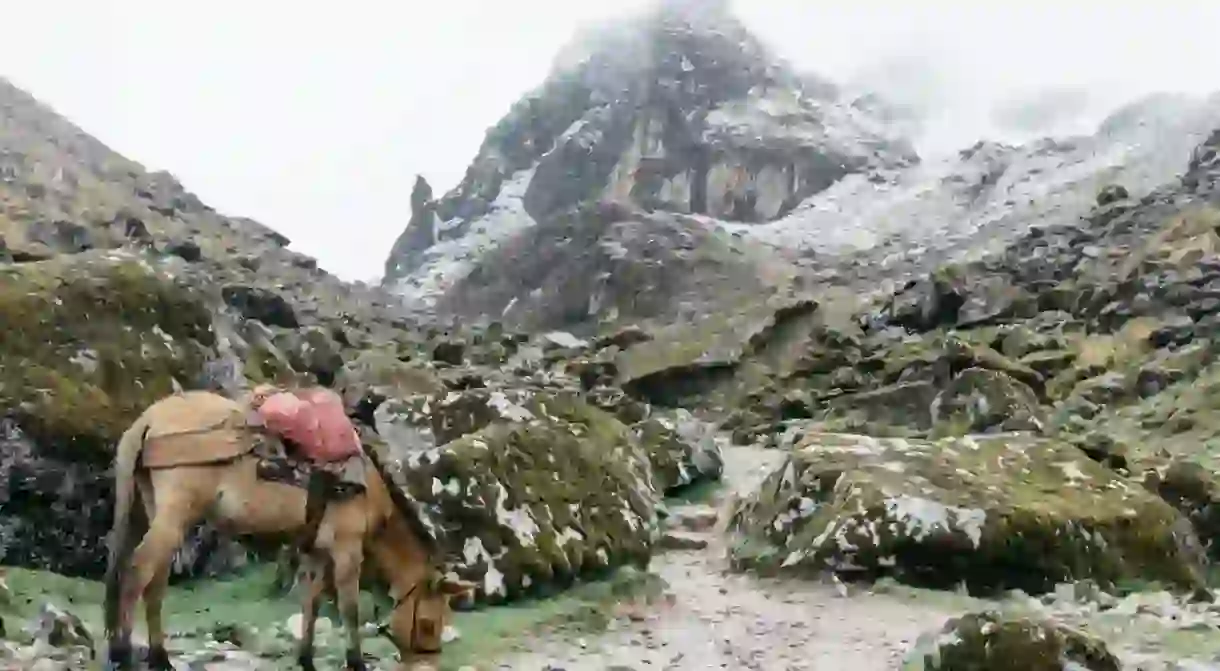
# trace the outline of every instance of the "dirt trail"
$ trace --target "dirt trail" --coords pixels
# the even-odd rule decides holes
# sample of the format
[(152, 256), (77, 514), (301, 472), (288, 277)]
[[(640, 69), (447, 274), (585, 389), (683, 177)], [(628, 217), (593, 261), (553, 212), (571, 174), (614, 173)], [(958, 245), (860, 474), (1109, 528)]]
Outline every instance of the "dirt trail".
[[(694, 669), (839, 670), (868, 671), (893, 669), (917, 636), (955, 614), (946, 607), (913, 601), (910, 596), (863, 593), (847, 596), (841, 587), (809, 581), (764, 580), (727, 572), (722, 529), (724, 512), (714, 528), (682, 534), (684, 538), (706, 540), (708, 547), (692, 550), (670, 550), (655, 557), (650, 568), (669, 584), (664, 603), (615, 621), (615, 626), (604, 634), (577, 640), (547, 637), (530, 643), (531, 651), (502, 659), (498, 668), (539, 670), (548, 668), (572, 671), (591, 669)], [(725, 489), (739, 493), (752, 489), (783, 457), (778, 451), (731, 446), (725, 454)], [(701, 512), (695, 507), (673, 509), (673, 518), (699, 519)]]

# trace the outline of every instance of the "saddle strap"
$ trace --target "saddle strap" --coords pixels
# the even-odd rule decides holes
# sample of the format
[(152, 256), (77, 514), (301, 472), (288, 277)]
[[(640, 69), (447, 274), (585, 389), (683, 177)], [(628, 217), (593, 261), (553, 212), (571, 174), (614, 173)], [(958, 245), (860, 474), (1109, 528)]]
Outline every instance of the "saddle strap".
[(210, 427), (180, 431), (146, 438), (140, 459), (143, 467), (152, 469), (223, 463), (237, 459), (253, 452), (259, 440), (248, 429), (231, 426), (226, 420)]
[(233, 421), (233, 418), (229, 417), (221, 420), (211, 425), (192, 429), (188, 429), (160, 434), (146, 437), (147, 441), (204, 434), (229, 428), (238, 428)]

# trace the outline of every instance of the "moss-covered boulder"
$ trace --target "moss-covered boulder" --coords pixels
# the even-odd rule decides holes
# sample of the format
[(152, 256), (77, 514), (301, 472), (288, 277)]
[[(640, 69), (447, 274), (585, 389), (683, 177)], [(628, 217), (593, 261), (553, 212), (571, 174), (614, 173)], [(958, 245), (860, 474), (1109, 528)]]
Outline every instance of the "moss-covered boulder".
[(828, 400), (825, 416), (828, 424), (869, 433), (880, 433), (896, 427), (902, 427), (924, 432), (933, 426), (932, 411), (937, 394), (936, 388), (931, 381), (919, 380), (888, 385), (877, 389), (838, 396)]
[(438, 444), (444, 444), (478, 430), (494, 422), (525, 422), (536, 420), (541, 413), (545, 417), (547, 403), (563, 404), (569, 411), (571, 405), (579, 401), (570, 394), (560, 402), (549, 393), (544, 393), (540, 396), (537, 390), (525, 388), (517, 389), (489, 389), (483, 388), (449, 392), (436, 397), (431, 407), (430, 416), (433, 432)]
[(1039, 594), (1057, 583), (1088, 578), (1104, 585), (1137, 578), (1191, 589), (1202, 581), (1203, 552), (1189, 523), (1165, 502), (1086, 457), (1076, 448), (1055, 442), (1011, 435), (948, 439), (935, 442), (812, 433), (750, 497), (737, 506), (731, 518), (732, 556), (736, 567), (794, 571), (833, 570), (849, 576), (869, 577), (888, 573), (910, 583), (948, 588), (963, 583), (975, 593), (1012, 587)]
[(0, 267), (0, 442), (0, 474), (6, 484), (0, 502), (0, 529), (4, 564), (35, 566), (73, 574), (98, 575), (104, 567), (103, 539), (110, 523), (110, 484), (108, 474), (113, 445), (132, 420), (149, 404), (174, 391), (175, 385), (194, 387), (214, 346), (210, 311), (195, 293), (132, 255), (90, 252), (43, 261)]
[(418, 362), (401, 360), (388, 350), (368, 350), (362, 352), (344, 365), (337, 375), (335, 382), (337, 387), (342, 390), (346, 402), (352, 406), (371, 396), (376, 397), (376, 403), (386, 398), (406, 398), (416, 394), (429, 395), (441, 393), (445, 388), (436, 372), (424, 364)]
[(1044, 422), (1043, 413), (1035, 394), (1028, 386), (1005, 373), (979, 368), (969, 368), (958, 374), (936, 397), (931, 406), (931, 413), (936, 423), (936, 430), (943, 435), (960, 435), (993, 431), (1037, 431), (1042, 429)]
[(667, 493), (695, 483), (719, 478), (723, 468), (723, 460), (720, 448), (711, 431), (700, 430), (700, 422), (683, 411), (673, 418), (659, 416), (640, 422), (631, 428), (649, 458), (658, 487)]
[(383, 439), (395, 458), (400, 459), (416, 453), (432, 449), (438, 445), (432, 427), (431, 411), (435, 400), (433, 396), (422, 394), (416, 394), (403, 397), (394, 397), (386, 399), (375, 407), (371, 424)]
[[(386, 400), (376, 411), (379, 430), (399, 456), (437, 445), (444, 445), (492, 424), (515, 423), (546, 423), (555, 418), (599, 425), (627, 424), (622, 420), (639, 414), (623, 406), (618, 407), (621, 417), (602, 410), (587, 395), (573, 391), (521, 387), (517, 388), (480, 388), (445, 392), (431, 396), (417, 395)], [(720, 448), (707, 426), (684, 411), (678, 411), (669, 418), (654, 416), (631, 425), (630, 438), (639, 444), (648, 460), (660, 491), (665, 492), (702, 480), (719, 478), (722, 466)]]
[(961, 615), (946, 622), (940, 630), (921, 637), (904, 661), (902, 671), (1120, 671), (1122, 666), (1118, 658), (1108, 650), (1103, 641), (1084, 632), (1047, 619), (1034, 619), (1009, 615), (994, 611), (985, 611)]
[(1156, 493), (1190, 520), (1200, 538), (1213, 557), (1220, 555), (1220, 484), (1215, 473), (1192, 461), (1185, 459), (1174, 459), (1155, 468), (1150, 468), (1143, 476), (1143, 486)]
[(657, 530), (656, 506), (659, 500), (648, 460), (625, 426), (606, 413), (576, 402), (565, 407), (561, 402), (546, 405), (533, 419), (493, 423), (433, 450), (414, 454), (403, 460), (386, 459), (392, 478), (409, 497), (420, 503), (424, 514), (443, 539), (451, 568), (464, 578), (479, 582), (479, 598), (493, 603), (565, 587), (575, 578), (625, 564), (647, 564)]

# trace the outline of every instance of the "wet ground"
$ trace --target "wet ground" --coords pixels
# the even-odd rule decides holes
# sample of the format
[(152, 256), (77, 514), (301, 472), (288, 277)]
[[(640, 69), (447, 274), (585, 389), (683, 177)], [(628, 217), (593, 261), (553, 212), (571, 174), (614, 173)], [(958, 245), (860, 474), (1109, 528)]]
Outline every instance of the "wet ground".
[[(722, 530), (729, 495), (751, 490), (783, 457), (779, 451), (731, 446), (726, 453), (724, 490), (709, 503), (671, 506), (670, 527), (677, 530), (668, 543), (686, 548), (667, 550), (655, 557), (650, 568), (667, 583), (663, 598), (629, 611), (602, 635), (542, 637), (529, 643), (530, 650), (506, 656), (493, 668), (538, 670), (550, 667), (572, 671), (614, 668), (649, 669), (754, 669), (779, 670), (849, 669), (860, 671), (894, 669), (918, 636), (968, 606), (931, 605), (906, 593), (874, 593), (829, 583), (764, 580), (727, 572)], [(716, 525), (707, 527), (715, 513)]]
[[(670, 501), (664, 545), (646, 574), (626, 569), (603, 581), (581, 585), (555, 598), (457, 614), (459, 639), (449, 644), (440, 662), (411, 667), (452, 671), (529, 670), (732, 669), (859, 671), (915, 669), (902, 662), (921, 636), (934, 632), (950, 616), (988, 604), (959, 594), (910, 589), (885, 580), (873, 586), (847, 586), (832, 581), (760, 579), (727, 571), (723, 541), (724, 511), (733, 495), (749, 491), (783, 459), (781, 451), (731, 446), (725, 454), (725, 481), (686, 501)], [(197, 671), (281, 670), (294, 668), (296, 598), (269, 593), (273, 570), (263, 567), (239, 578), (172, 590), (166, 607), (176, 668)], [(1153, 588), (1124, 597), (1078, 598), (1069, 585), (1065, 591), (1035, 599), (1018, 594), (1004, 600), (1002, 605), (1088, 629), (1104, 638), (1125, 661), (1124, 671), (1220, 671), (1220, 603), (1191, 604)], [(100, 585), (39, 572), (10, 570), (1, 583), (0, 614), (9, 640), (0, 642), (0, 669), (37, 669), (41, 671), (92, 668), (85, 647), (48, 646), (36, 628), (59, 608), (78, 616), (92, 631), (100, 631)], [(319, 624), (319, 668), (341, 668), (342, 631), (327, 619)], [(390, 645), (373, 636), (365, 642), (380, 671), (398, 670)], [(32, 630), (17, 630), (21, 620)]]

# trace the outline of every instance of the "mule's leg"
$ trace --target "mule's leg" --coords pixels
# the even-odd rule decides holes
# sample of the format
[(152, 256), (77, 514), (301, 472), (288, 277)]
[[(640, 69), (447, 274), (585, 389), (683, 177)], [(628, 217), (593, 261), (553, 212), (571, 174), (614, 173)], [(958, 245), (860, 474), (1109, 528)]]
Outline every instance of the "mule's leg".
[(173, 667), (165, 646), (166, 637), (163, 625), (162, 606), (168, 587), (170, 570), (170, 565), (165, 563), (144, 590), (143, 597), (149, 644), (148, 655), (148, 666), (154, 671), (173, 671)]
[(367, 671), (361, 649), (361, 624), (359, 614), (359, 594), (362, 554), (361, 539), (357, 537), (347, 542), (336, 543), (336, 548), (332, 551), (334, 574), (334, 586), (337, 593), (339, 609), (347, 631), (348, 647), (346, 654), (346, 668), (350, 671)]
[[(131, 568), (122, 584), (120, 606), (120, 625), (124, 640), (130, 640), (134, 617), (134, 609), (141, 596), (149, 594), (149, 589), (163, 571), (168, 577), (169, 565), (174, 553), (183, 541), (185, 528), (192, 522), (177, 509), (163, 509), (158, 511), (148, 531), (134, 552)], [(150, 626), (153, 621), (152, 614), (156, 615), (157, 628), (160, 629), (160, 602), (159, 598), (155, 608), (146, 611)]]
[(302, 636), (298, 649), (298, 663), (303, 671), (316, 671), (314, 660), (316, 625), (320, 606), (319, 599), (327, 580), (320, 558), (306, 556), (302, 562), (305, 568), (302, 578), (303, 597), (302, 606)]
[[(145, 616), (148, 633), (148, 666), (155, 671), (174, 671), (165, 646), (165, 634), (163, 624), (162, 605), (168, 588), (170, 567), (167, 563), (160, 567), (150, 583), (145, 588), (142, 595), (145, 609)], [(156, 505), (155, 492), (146, 473), (136, 475), (136, 485), (145, 509), (146, 519), (151, 520), (156, 517)]]

